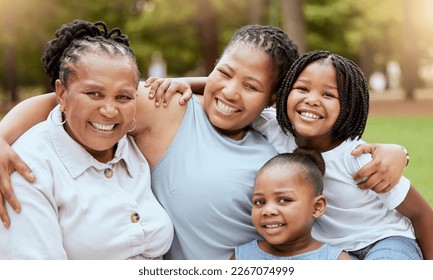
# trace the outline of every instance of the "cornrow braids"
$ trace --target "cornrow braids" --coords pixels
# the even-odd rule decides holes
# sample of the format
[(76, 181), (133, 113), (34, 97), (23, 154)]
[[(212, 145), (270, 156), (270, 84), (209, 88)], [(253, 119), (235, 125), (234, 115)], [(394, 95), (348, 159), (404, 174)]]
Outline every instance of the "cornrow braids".
[[(137, 64), (135, 56), (133, 52), (130, 48), (129, 39), (127, 35), (123, 34), (119, 28), (108, 30), (107, 26), (104, 22), (100, 21), (93, 23), (82, 20), (75, 20), (71, 23), (62, 25), (55, 33), (56, 38), (48, 42), (47, 47), (42, 58), (44, 65), (45, 71), (50, 78), (50, 84), (54, 87), (56, 79), (60, 79), (66, 85), (69, 77), (73, 71), (73, 67), (85, 52), (94, 52), (101, 51), (113, 55), (127, 55)], [(137, 84), (140, 78), (140, 74), (137, 66)]]
[(273, 157), (267, 162), (263, 166), (256, 175), (258, 176), (267, 169), (272, 168), (278, 168), (290, 170), (297, 170), (302, 173), (304, 180), (310, 183), (314, 188), (315, 194), (318, 195), (322, 194), (323, 190), (323, 177), (325, 173), (325, 163), (323, 158), (320, 152), (316, 150), (308, 148), (299, 147), (292, 153), (282, 153)]
[(233, 47), (241, 43), (251, 45), (264, 51), (278, 67), (278, 80), (275, 86), (275, 92), (277, 92), (289, 68), (292, 64), (299, 56), (298, 46), (294, 43), (284, 31), (277, 27), (252, 24), (243, 27), (237, 30), (224, 50), (223, 55)]
[(334, 139), (341, 140), (360, 138), (364, 132), (368, 116), (369, 108), (369, 95), (368, 86), (364, 75), (360, 68), (355, 63), (348, 59), (336, 54), (332, 54), (327, 51), (317, 50), (302, 55), (292, 66), (285, 78), (278, 94), (276, 104), (277, 116), (277, 120), (280, 126), (285, 133), (289, 132), (296, 137), (294, 129), (288, 117), (287, 108), (287, 103), (288, 97), (297, 79), (302, 71), (311, 63), (316, 62), (330, 63), (336, 69), (337, 88), (339, 96), (340, 108), (340, 113), (335, 123), (330, 132)]

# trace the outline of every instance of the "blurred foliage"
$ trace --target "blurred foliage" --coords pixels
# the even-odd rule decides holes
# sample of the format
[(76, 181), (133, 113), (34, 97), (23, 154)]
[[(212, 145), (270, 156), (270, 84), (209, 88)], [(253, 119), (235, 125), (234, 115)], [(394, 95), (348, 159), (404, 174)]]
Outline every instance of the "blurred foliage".
[[(209, 8), (216, 14), (218, 51), (221, 52), (235, 30), (241, 26), (251, 22), (251, 14), (254, 9), (261, 9), (261, 22), (253, 22), (264, 24), (283, 22), (275, 19), (276, 15), (282, 18), (281, 9), (274, 8), (288, 0), (209, 0), (208, 7), (203, 7), (203, 0), (67, 0), (0, 0), (0, 75), (2, 82), (2, 89), (6, 88), (6, 74), (13, 69), (7, 59), (10, 51), (14, 50), (17, 83), (21, 86), (33, 85), (37, 86), (46, 85), (46, 79), (40, 59), (47, 41), (53, 38), (55, 32), (60, 25), (78, 18), (93, 21), (103, 20), (111, 27), (119, 26), (130, 37), (132, 47), (136, 54), (143, 76), (147, 76), (147, 70), (154, 52), (159, 52), (167, 62), (169, 76), (203, 75), (203, 58), (198, 35), (197, 18)], [(410, 41), (417, 54), (417, 63), (431, 64), (433, 59), (433, 41), (432, 0), (303, 0), (303, 10), (307, 28), (306, 35), (308, 50), (317, 49), (325, 49), (344, 55), (359, 63), (367, 74), (378, 69), (382, 71), (387, 61), (391, 59), (402, 61), (402, 46), (407, 38), (402, 31), (404, 26), (409, 24), (412, 31)], [(405, 6), (410, 5), (413, 22), (405, 18)]]

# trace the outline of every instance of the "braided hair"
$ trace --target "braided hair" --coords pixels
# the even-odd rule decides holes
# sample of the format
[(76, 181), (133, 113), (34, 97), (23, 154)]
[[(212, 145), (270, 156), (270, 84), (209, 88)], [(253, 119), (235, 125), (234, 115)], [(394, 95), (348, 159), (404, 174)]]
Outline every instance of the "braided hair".
[(314, 191), (316, 195), (321, 195), (324, 187), (323, 178), (326, 169), (324, 160), (320, 152), (316, 150), (308, 148), (303, 147), (299, 147), (292, 153), (282, 153), (275, 156), (266, 162), (256, 175), (256, 178), (263, 172), (267, 169), (272, 168), (280, 168), (286, 170), (295, 170), (299, 172), (303, 177), (305, 181), (309, 183), (314, 187)]
[(265, 26), (256, 24), (252, 24), (243, 27), (237, 30), (224, 50), (223, 55), (233, 47), (240, 43), (251, 45), (264, 51), (278, 67), (278, 81), (275, 90), (277, 92), (289, 68), (295, 60), (299, 57), (299, 53), (297, 45), (293, 42), (285, 32), (279, 28), (271, 26)]
[(340, 113), (335, 123), (330, 132), (333, 138), (337, 140), (342, 140), (360, 138), (364, 132), (367, 120), (369, 108), (369, 92), (367, 83), (364, 75), (360, 68), (355, 63), (348, 59), (336, 54), (332, 54), (327, 51), (317, 50), (302, 55), (292, 66), (285, 78), (278, 94), (276, 103), (277, 119), (280, 126), (285, 133), (289, 132), (296, 137), (295, 131), (288, 117), (287, 110), (287, 103), (288, 97), (297, 79), (302, 71), (311, 63), (316, 62), (328, 63), (334, 66), (336, 71), (337, 87), (340, 105)]
[[(76, 65), (82, 55), (89, 52), (99, 53), (102, 52), (111, 55), (128, 55), (137, 66), (136, 57), (129, 46), (129, 40), (127, 35), (123, 34), (119, 28), (115, 28), (109, 31), (106, 24), (101, 21), (93, 23), (82, 20), (75, 20), (71, 23), (62, 25), (55, 33), (56, 38), (48, 42), (47, 47), (42, 58), (45, 70), (50, 78), (50, 84), (54, 87), (56, 79), (59, 79), (67, 86), (68, 79), (74, 70), (74, 65)], [(137, 67), (137, 85), (140, 78), (140, 74)]]

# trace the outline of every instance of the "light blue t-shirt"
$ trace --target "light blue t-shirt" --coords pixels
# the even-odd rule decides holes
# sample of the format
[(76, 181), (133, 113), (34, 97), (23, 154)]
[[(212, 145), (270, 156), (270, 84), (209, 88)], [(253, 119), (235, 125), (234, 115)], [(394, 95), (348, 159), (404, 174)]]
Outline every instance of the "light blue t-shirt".
[(243, 139), (236, 141), (222, 135), (216, 131), (205, 114), (197, 98), (194, 96), (189, 103), (183, 120), (175, 138), (165, 154), (160, 161), (152, 170), (152, 188), (157, 198), (168, 213), (173, 222), (175, 230), (175, 237), (171, 248), (165, 258), (170, 259), (229, 259), (233, 253), (235, 246), (259, 238), (251, 221), (251, 196), (253, 188), (255, 175), (265, 162), (278, 153), (259, 133), (252, 130), (248, 131)]
[(237, 247), (235, 251), (237, 261), (238, 260), (337, 260), (339, 256), (343, 250), (339, 248), (330, 245), (326, 243), (322, 245), (319, 249), (309, 252), (293, 256), (281, 257), (275, 256), (265, 252), (259, 247), (257, 239), (255, 240)]

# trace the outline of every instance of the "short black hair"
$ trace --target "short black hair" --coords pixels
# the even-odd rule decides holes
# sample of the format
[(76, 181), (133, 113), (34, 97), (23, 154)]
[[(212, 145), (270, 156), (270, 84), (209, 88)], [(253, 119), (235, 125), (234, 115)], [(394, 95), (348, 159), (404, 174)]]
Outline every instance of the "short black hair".
[(250, 25), (247, 25), (237, 30), (225, 48), (223, 54), (239, 43), (249, 44), (257, 48), (265, 51), (266, 53), (278, 67), (278, 79), (274, 89), (276, 94), (277, 93), (289, 68), (299, 56), (298, 46), (289, 37), (283, 30), (278, 27), (254, 24)]
[[(73, 71), (71, 64), (75, 65), (83, 53), (90, 51), (101, 51), (110, 54), (120, 54), (129, 56), (134, 62), (136, 66), (137, 64), (135, 56), (129, 45), (129, 40), (127, 35), (123, 34), (119, 28), (115, 28), (109, 31), (106, 24), (101, 21), (94, 23), (82, 20), (75, 20), (72, 22), (61, 26), (55, 33), (56, 38), (48, 42), (47, 47), (42, 58), (44, 65), (45, 71), (50, 78), (50, 84), (54, 87), (56, 79), (61, 79), (66, 86), (69, 77)], [(140, 74), (137, 67), (137, 84), (140, 79)]]

